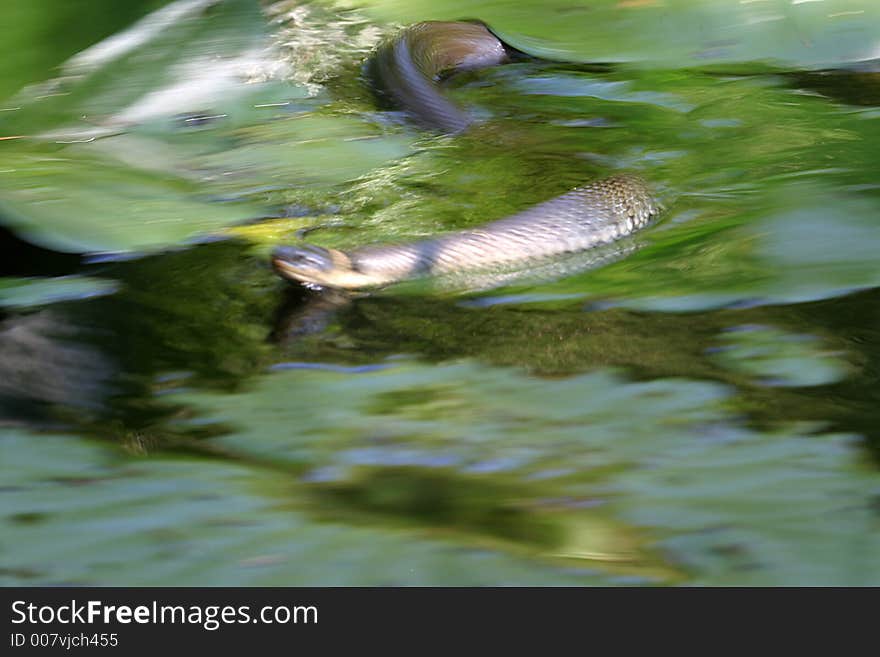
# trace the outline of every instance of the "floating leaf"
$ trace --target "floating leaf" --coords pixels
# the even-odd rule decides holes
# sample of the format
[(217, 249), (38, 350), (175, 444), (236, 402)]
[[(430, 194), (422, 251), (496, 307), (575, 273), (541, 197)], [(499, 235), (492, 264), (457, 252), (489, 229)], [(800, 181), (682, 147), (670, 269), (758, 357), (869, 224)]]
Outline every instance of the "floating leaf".
[(60, 80), (22, 95), (19, 108), (2, 116), (4, 130), (23, 136), (0, 147), (0, 220), (29, 241), (60, 251), (152, 251), (270, 213), (264, 191), (321, 184), (330, 186), (359, 177), (374, 167), (409, 152), (409, 138), (387, 135), (366, 121), (340, 116), (331, 118), (305, 112), (321, 103), (310, 85), (283, 80), (284, 64), (269, 38), (267, 21), (256, 3), (245, 0), (179, 0), (69, 61)]
[(538, 566), (526, 560), (475, 546), (469, 549), (400, 530), (382, 530), (316, 521), (297, 508), (305, 501), (292, 488), (290, 478), (276, 472), (204, 459), (159, 457), (145, 460), (125, 456), (118, 450), (73, 437), (26, 434), (0, 430), (0, 450), (4, 484), (0, 520), (0, 581), (7, 585), (244, 585), (422, 585), (481, 584), (558, 585), (597, 582), (588, 572), (550, 564)]
[(594, 0), (578, 3), (556, 0), (528, 6), (514, 0), (483, 2), (447, 0), (441, 3), (418, 0), (348, 0), (345, 5), (358, 7), (381, 20), (405, 23), (427, 20), (455, 20), (475, 16), (488, 23), (506, 42), (536, 56), (565, 61), (610, 62), (631, 62), (642, 66), (689, 67), (726, 63), (769, 61), (796, 67), (825, 67), (876, 60), (880, 9), (872, 0), (820, 0), (812, 2), (792, 2), (788, 0), (766, 0), (762, 2), (728, 2), (716, 0)]
[(97, 278), (81, 276), (69, 276), (53, 278), (0, 278), (0, 306), (13, 307), (30, 307), (68, 300), (83, 299), (112, 293), (117, 289), (114, 282)]
[[(538, 380), (511, 371), (463, 364), (429, 367), (400, 363), (384, 369), (352, 372), (302, 368), (267, 375), (249, 391), (234, 395), (180, 393), (169, 398), (199, 410), (197, 424), (214, 423), (228, 433), (211, 441), (242, 457), (296, 465), (316, 481), (345, 482), (365, 471), (407, 467), (415, 480), (446, 470), (489, 478), (512, 477), (524, 483), (518, 495), (528, 495), (531, 482), (534, 495), (587, 497), (606, 505), (660, 537), (674, 565), (695, 566), (692, 583), (733, 583), (737, 578), (767, 584), (876, 583), (880, 574), (880, 536), (870, 508), (880, 477), (859, 467), (851, 436), (801, 435), (796, 431), (761, 434), (740, 428), (721, 409), (727, 393), (721, 386), (685, 380), (660, 380), (633, 384), (604, 372), (559, 380)], [(697, 561), (711, 557), (717, 563), (703, 569)], [(394, 517), (402, 511), (394, 506), (386, 512)]]
[(827, 385), (845, 378), (849, 368), (835, 354), (821, 348), (821, 342), (814, 336), (787, 334), (771, 327), (759, 326), (740, 326), (731, 328), (720, 337), (721, 345), (713, 350), (716, 359), (728, 367), (754, 376), (757, 383), (770, 385), (801, 386)]

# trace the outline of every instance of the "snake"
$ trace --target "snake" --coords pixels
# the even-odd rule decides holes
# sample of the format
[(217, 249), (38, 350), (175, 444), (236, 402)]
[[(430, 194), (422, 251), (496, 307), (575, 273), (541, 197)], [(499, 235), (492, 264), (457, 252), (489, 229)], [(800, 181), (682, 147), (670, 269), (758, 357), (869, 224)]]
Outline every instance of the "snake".
[[(470, 228), (410, 242), (368, 245), (345, 251), (305, 243), (278, 246), (271, 255), (272, 265), (279, 276), (311, 287), (350, 290), (378, 288), (414, 278), (454, 275), (467, 272), (520, 267), (613, 244), (650, 224), (662, 210), (644, 179), (632, 174), (621, 174), (588, 182), (561, 195), (507, 217)], [(380, 101), (403, 111), (415, 124), (427, 130), (452, 135), (467, 131), (478, 120), (443, 93), (442, 82), (445, 77), (466, 70), (505, 64), (517, 54), (480, 21), (428, 21), (410, 25), (379, 46), (364, 65), (365, 75)]]

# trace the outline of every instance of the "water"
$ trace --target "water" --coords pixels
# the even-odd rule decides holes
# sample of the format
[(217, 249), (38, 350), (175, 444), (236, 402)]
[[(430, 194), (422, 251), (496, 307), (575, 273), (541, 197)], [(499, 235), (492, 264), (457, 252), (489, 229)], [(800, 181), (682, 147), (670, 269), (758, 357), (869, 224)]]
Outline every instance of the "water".
[[(880, 385), (880, 197), (875, 178), (880, 103), (870, 61), (877, 9), (859, 2), (753, 3), (733, 9), (709, 0), (671, 8), (653, 3), (542, 4), (369, 2), (269, 6), (196, 0), (171, 5), (174, 21), (115, 52), (95, 50), (60, 69), (64, 80), (15, 94), (13, 88), (58, 74), (49, 67), (156, 6), (152, 3), (79, 31), (65, 47), (32, 35), (33, 68), (3, 77), (0, 155), (0, 217), (5, 227), (0, 285), (0, 580), (5, 584), (563, 584), (880, 584)], [(342, 248), (383, 240), (415, 238), (496, 219), (616, 170), (636, 171), (652, 183), (667, 208), (660, 222), (639, 236), (634, 253), (601, 269), (463, 293), (429, 284), (406, 285), (353, 299), (317, 294), (279, 282), (266, 265), (270, 245), (300, 239)], [(377, 109), (358, 79), (360, 61), (397, 22), (478, 16), (520, 49), (545, 56), (453, 79), (454, 97), (487, 120), (471, 132), (454, 138), (430, 136)], [(679, 29), (676, 43), (657, 36), (671, 24)]]

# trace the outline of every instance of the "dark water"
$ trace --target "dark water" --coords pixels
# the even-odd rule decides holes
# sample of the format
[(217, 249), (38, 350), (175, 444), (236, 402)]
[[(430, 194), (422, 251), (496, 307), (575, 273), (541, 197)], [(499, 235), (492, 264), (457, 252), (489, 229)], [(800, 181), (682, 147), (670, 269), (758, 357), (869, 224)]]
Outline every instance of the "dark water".
[[(369, 2), (360, 7), (284, 3), (264, 8), (243, 0), (212, 2), (172, 4), (192, 10), (116, 58), (80, 60), (61, 69), (65, 80), (0, 100), (0, 166), (0, 216), (3, 222), (0, 296), (0, 581), (9, 584), (646, 584), (859, 585), (880, 583), (880, 200), (876, 179), (880, 102), (866, 31), (880, 19), (865, 3), (823, 1), (788, 11), (786, 2), (727, 10), (710, 0), (659, 14), (654, 2), (491, 6)], [(302, 290), (277, 280), (266, 263), (270, 245), (300, 239), (340, 247), (421, 236), (496, 219), (617, 169), (638, 172), (652, 183), (667, 209), (660, 222), (639, 236), (634, 253), (604, 268), (472, 291), (416, 283), (350, 299)], [(377, 109), (357, 77), (362, 58), (395, 21), (482, 17), (516, 46), (545, 57), (460, 76), (450, 93), (487, 119), (455, 139), (428, 135)], [(147, 12), (149, 3), (80, 30), (63, 46), (40, 36), (28, 37), (35, 67), (19, 78), (5, 72), (2, 89), (53, 76), (49, 66)], [(678, 20), (680, 45), (635, 38), (659, 25)], [(627, 38), (602, 37), (624, 20)], [(812, 46), (790, 39), (792, 20)]]

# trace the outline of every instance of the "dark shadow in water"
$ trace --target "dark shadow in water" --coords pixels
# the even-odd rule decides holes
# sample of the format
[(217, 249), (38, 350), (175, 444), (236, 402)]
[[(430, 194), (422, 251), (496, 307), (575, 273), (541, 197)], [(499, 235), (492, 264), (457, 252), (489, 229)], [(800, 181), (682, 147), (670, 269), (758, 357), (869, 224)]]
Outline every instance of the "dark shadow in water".
[(812, 304), (805, 304), (779, 309), (787, 315), (792, 326), (808, 327), (836, 337), (857, 366), (852, 374), (834, 385), (805, 390), (801, 393), (807, 398), (806, 404), (813, 406), (831, 404), (836, 411), (830, 417), (836, 428), (861, 434), (869, 438), (876, 458), (880, 463), (880, 290), (874, 289), (845, 297)]
[(81, 266), (81, 259), (80, 255), (61, 253), (41, 248), (19, 239), (7, 229), (0, 227), (0, 276), (46, 276), (65, 275), (74, 273)]
[(535, 495), (525, 495), (522, 482), (512, 482), (508, 485), (482, 477), (469, 477), (444, 469), (387, 467), (365, 469), (360, 475), (348, 480), (311, 485), (310, 494), (321, 510), (317, 512), (339, 522), (340, 515), (354, 511), (359, 515), (377, 515), (386, 518), (408, 519), (419, 524), (490, 536), (504, 540), (541, 547), (553, 547), (562, 541), (562, 527), (545, 513), (540, 513), (517, 500), (534, 499)]
[(231, 390), (267, 365), (272, 349), (266, 340), (281, 285), (270, 273), (266, 264), (245, 255), (243, 246), (230, 240), (128, 262), (111, 263), (88, 268), (84, 273), (120, 282), (117, 294), (81, 301), (54, 304), (44, 309), (10, 313), (0, 327), (0, 379), (7, 382), (0, 395), (7, 398), (7, 414), (22, 409), (26, 403), (55, 409), (52, 417), (87, 419), (91, 429), (115, 433), (121, 425), (133, 431), (152, 426), (170, 411), (156, 401), (166, 386), (183, 385)]
[(345, 293), (331, 290), (319, 291), (310, 290), (300, 285), (290, 285), (282, 292), (281, 301), (276, 312), (269, 338), (271, 342), (283, 345), (307, 336), (321, 333), (333, 321), (340, 310), (351, 302), (351, 296)]
[(791, 73), (787, 76), (794, 87), (814, 91), (832, 99), (852, 105), (875, 107), (880, 106), (880, 72), (869, 72), (834, 70), (802, 72)]

